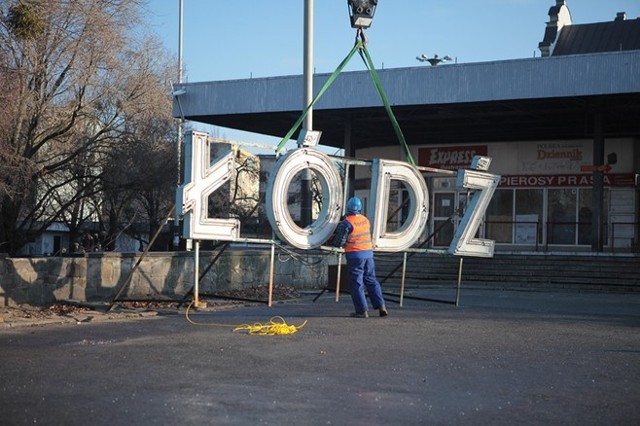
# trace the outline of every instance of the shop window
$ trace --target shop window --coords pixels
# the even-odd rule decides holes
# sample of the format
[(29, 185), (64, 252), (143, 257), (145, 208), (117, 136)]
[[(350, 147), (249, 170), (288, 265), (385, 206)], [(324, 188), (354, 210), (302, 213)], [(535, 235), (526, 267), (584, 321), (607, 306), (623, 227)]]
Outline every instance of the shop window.
[(565, 189), (548, 189), (548, 209), (547, 232), (547, 240), (549, 244), (567, 244), (572, 245), (576, 244), (577, 206), (577, 194), (578, 192), (576, 188), (569, 188)]
[(583, 245), (587, 245), (591, 244), (593, 212), (593, 194), (591, 189), (580, 189), (580, 195), (578, 217), (578, 244)]
[(515, 244), (536, 244), (542, 240), (542, 229), (541, 225), (543, 214), (543, 197), (544, 199), (543, 189), (520, 189), (516, 191), (515, 216)]
[[(593, 189), (579, 189), (578, 194), (578, 221), (577, 225), (578, 229), (578, 244), (583, 245), (590, 245), (592, 241), (593, 221)], [(608, 206), (609, 194), (608, 189), (604, 189), (602, 212), (603, 216), (603, 224), (608, 224), (608, 214), (609, 210)], [(604, 241), (608, 241), (608, 226), (603, 226), (603, 237)]]
[(447, 192), (445, 193), (436, 193), (434, 199), (434, 216), (437, 217), (450, 218), (453, 214), (455, 210), (455, 192)]
[(486, 235), (488, 239), (494, 240), (498, 243), (512, 243), (513, 227), (513, 195), (514, 191), (510, 189), (499, 190), (495, 192), (491, 202), (487, 210), (486, 219)]
[(451, 242), (453, 238), (454, 234), (454, 223), (450, 220), (438, 220), (434, 222), (435, 231), (434, 240), (434, 246), (448, 246)]
[(455, 192), (436, 192), (434, 195), (433, 207), (434, 215), (433, 220), (434, 246), (448, 246), (453, 238), (454, 232), (454, 224), (452, 221), (456, 207), (456, 199)]

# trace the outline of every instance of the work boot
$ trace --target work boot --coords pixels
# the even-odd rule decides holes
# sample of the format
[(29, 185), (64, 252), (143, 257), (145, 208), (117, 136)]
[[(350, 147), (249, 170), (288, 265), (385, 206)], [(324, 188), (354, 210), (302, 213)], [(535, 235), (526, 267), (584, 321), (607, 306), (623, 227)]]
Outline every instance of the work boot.
[(388, 316), (388, 312), (385, 306), (383, 306), (379, 308), (379, 313), (380, 317), (384, 317)]
[(368, 318), (368, 312), (366, 311), (361, 313), (355, 312), (350, 314), (350, 317), (359, 318)]

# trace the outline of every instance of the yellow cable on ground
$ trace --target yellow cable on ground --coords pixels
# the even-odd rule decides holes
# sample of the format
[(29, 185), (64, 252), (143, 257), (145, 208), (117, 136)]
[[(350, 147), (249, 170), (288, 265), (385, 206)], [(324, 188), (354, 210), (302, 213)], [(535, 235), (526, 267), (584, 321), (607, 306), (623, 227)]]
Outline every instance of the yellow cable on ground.
[(248, 334), (256, 335), (280, 335), (293, 334), (306, 325), (307, 321), (306, 320), (299, 326), (285, 324), (287, 322), (280, 316), (271, 317), (269, 324), (264, 324), (256, 323), (252, 325), (247, 324), (238, 326), (232, 331), (247, 330)]
[(185, 316), (188, 322), (194, 325), (214, 326), (225, 327), (234, 327), (233, 331), (247, 330), (248, 334), (255, 335), (283, 335), (292, 334), (303, 328), (307, 324), (307, 319), (299, 326), (285, 324), (286, 322), (283, 317), (278, 316), (272, 317), (269, 323), (267, 324), (256, 323), (252, 325), (246, 324), (237, 325), (217, 323), (203, 323), (194, 321), (189, 317), (189, 312), (193, 303), (193, 302), (188, 305), (185, 314)]

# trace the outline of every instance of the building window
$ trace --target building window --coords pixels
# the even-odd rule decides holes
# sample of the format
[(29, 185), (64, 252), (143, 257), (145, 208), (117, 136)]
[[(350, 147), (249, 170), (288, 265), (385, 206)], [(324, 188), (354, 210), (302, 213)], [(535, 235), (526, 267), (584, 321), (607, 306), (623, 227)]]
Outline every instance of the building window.
[(592, 211), (593, 201), (593, 191), (590, 189), (581, 189), (579, 192), (578, 228), (578, 245), (591, 245), (592, 226), (593, 210)]
[(448, 246), (453, 239), (454, 231), (454, 224), (452, 221), (456, 207), (456, 196), (455, 192), (436, 192), (434, 195), (433, 207), (434, 215), (433, 220), (434, 246)]
[[(590, 245), (592, 236), (593, 192), (590, 188), (533, 188), (529, 189), (500, 189), (495, 192), (486, 214), (486, 237), (502, 244), (533, 245), (537, 247), (542, 244), (561, 245)], [(608, 224), (608, 189), (604, 190), (603, 223)], [(603, 229), (605, 242), (609, 236), (606, 225)]]
[[(569, 189), (548, 189), (548, 204), (547, 238), (548, 244), (589, 245), (592, 237), (593, 199), (593, 193), (592, 189), (567, 188)], [(608, 190), (605, 188), (602, 210), (604, 224), (608, 223)], [(603, 227), (603, 239), (607, 242), (607, 228)]]
[(487, 211), (486, 230), (487, 238), (495, 240), (498, 243), (512, 243), (513, 225), (513, 195), (514, 191), (511, 189), (496, 190)]
[(576, 234), (575, 230), (577, 222), (576, 214), (577, 198), (577, 189), (573, 188), (563, 188), (559, 189), (548, 189), (548, 210), (547, 233), (547, 240), (549, 244), (575, 244)]
[(543, 209), (544, 189), (522, 189), (516, 190), (515, 203), (515, 244), (536, 244), (542, 241), (542, 223), (544, 210)]

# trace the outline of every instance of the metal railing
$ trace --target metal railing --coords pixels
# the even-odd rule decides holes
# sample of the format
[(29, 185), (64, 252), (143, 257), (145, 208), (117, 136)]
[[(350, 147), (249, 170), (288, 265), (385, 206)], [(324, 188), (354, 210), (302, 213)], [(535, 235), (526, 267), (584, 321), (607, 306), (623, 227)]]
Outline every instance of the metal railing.
[[(514, 225), (535, 225), (535, 250), (538, 251), (539, 249), (539, 244), (543, 237), (541, 234), (541, 226), (540, 222), (536, 221), (485, 221), (485, 230), (487, 225), (493, 224), (502, 225), (511, 225), (510, 228), (511, 240), (508, 244), (523, 244), (514, 241)], [(496, 241), (497, 243), (501, 243), (500, 241)], [(491, 236), (488, 237), (491, 238)]]
[[(495, 238), (499, 230), (491, 229), (490, 225), (507, 225), (510, 241), (501, 241), (496, 238), (496, 243), (500, 244), (521, 245), (528, 245), (535, 246), (535, 251), (541, 250), (548, 251), (550, 245), (579, 246), (586, 246), (591, 244), (592, 226), (592, 221), (546, 221), (548, 222), (496, 220), (496, 221), (484, 221), (487, 238)], [(640, 252), (640, 222), (610, 222), (605, 224), (604, 233), (605, 245), (613, 252), (623, 247), (633, 252)], [(535, 227), (535, 241), (529, 242), (518, 242), (518, 225)], [(622, 246), (615, 243), (626, 240), (630, 241), (628, 246)], [(531, 230), (527, 235), (532, 236)]]

